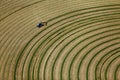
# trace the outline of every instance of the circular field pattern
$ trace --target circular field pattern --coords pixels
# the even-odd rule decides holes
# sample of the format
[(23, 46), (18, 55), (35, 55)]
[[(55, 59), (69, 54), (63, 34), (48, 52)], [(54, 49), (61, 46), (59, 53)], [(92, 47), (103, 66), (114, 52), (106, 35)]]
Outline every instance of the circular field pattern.
[[(74, 0), (60, 0), (56, 1), (50, 0), (36, 0), (32, 1), (28, 0), (24, 1), (20, 0), (0, 0), (0, 7), (0, 80), (120, 80), (120, 0), (110, 0), (100, 1), (90, 0), (86, 1), (78, 0), (72, 1)], [(41, 20), (47, 22), (47, 26), (44, 26), (38, 29), (36, 26)]]

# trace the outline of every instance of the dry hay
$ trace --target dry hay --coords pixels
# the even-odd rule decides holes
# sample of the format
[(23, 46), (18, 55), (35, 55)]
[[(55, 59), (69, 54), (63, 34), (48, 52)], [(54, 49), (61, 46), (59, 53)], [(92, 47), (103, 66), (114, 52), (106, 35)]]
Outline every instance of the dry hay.
[[(120, 80), (120, 1), (118, 0), (60, 0), (0, 0), (0, 80)], [(39, 21), (44, 21), (49, 22), (47, 26), (40, 28), (35, 27)]]

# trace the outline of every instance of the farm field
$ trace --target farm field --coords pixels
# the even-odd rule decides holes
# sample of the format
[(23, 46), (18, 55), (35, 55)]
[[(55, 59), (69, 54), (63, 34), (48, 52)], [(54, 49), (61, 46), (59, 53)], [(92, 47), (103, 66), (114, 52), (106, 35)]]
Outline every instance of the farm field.
[[(0, 0), (0, 80), (120, 80), (120, 0)], [(36, 25), (41, 22), (46, 22), (46, 25), (39, 28)]]

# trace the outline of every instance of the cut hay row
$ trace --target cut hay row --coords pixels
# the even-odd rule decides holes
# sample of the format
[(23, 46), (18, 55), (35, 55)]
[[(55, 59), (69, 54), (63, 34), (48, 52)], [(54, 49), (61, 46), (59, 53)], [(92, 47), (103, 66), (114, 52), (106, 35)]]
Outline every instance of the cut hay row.
[[(68, 1), (72, 6), (72, 10), (68, 10), (64, 6), (60, 7), (55, 7), (58, 3), (53, 1), (46, 4), (47, 0), (45, 2), (37, 3), (20, 10), (16, 11), (5, 17), (0, 20), (0, 57), (0, 80), (119, 80), (120, 70), (120, 4), (115, 4), (89, 7), (85, 8), (77, 8), (81, 6), (74, 6), (78, 0), (72, 2), (74, 3)], [(36, 17), (41, 16), (42, 19), (47, 21), (48, 25), (41, 28), (37, 28), (36, 25), (38, 21)], [(47, 5), (45, 9), (40, 7), (45, 5), (38, 6), (43, 3)], [(49, 8), (56, 11), (50, 12), (45, 10)], [(50, 6), (49, 3), (53, 4), (53, 7)], [(66, 5), (67, 1), (65, 1), (66, 3), (60, 5)], [(43, 11), (43, 13), (40, 12)]]
[(1, 15), (3, 16), (0, 16), (0, 20), (1, 19), (5, 19), (3, 18), (7, 17), (12, 14), (22, 9), (30, 6), (41, 2), (45, 0), (36, 0), (32, 1), (28, 0), (25, 1), (21, 0), (22, 1), (14, 0), (4, 0), (0, 2), (1, 13), (0, 14)]

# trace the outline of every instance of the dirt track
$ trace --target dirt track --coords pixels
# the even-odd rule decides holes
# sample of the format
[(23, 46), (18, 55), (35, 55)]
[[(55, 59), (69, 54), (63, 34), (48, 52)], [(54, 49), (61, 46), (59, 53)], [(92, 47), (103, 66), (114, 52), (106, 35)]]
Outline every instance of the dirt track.
[[(0, 0), (0, 80), (120, 80), (120, 0), (99, 0), (101, 1), (93, 0), (31, 0)], [(48, 25), (41, 28), (37, 28), (36, 26), (40, 21), (44, 21), (48, 22)]]

